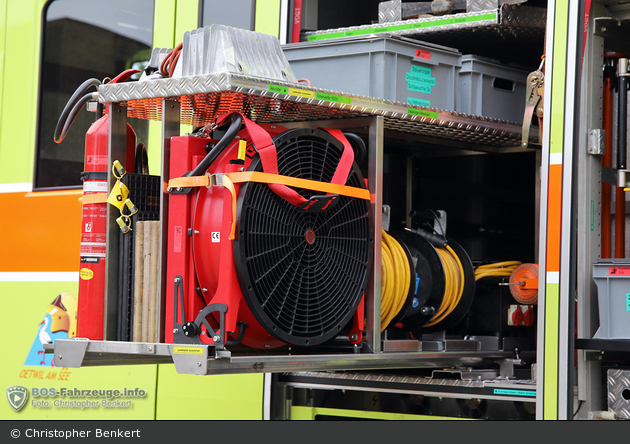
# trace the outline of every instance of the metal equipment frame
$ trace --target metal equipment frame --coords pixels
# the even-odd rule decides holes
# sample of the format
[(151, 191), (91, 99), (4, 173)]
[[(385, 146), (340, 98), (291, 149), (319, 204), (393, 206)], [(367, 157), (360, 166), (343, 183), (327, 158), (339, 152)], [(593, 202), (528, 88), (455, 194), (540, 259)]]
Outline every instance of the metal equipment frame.
[[(501, 152), (520, 150), (521, 126), (514, 123), (447, 111), (430, 109), (292, 84), (230, 74), (208, 75), (106, 85), (99, 87), (99, 101), (110, 105), (110, 132), (109, 163), (124, 156), (126, 116), (162, 121), (161, 181), (165, 190), (169, 175), (170, 138), (179, 135), (180, 123), (199, 125), (213, 122), (218, 113), (241, 111), (257, 123), (274, 123), (289, 127), (314, 125), (362, 131), (368, 138), (369, 169), (368, 180), (371, 197), (371, 227), (375, 244), (372, 270), (366, 294), (367, 313), (366, 340), (363, 347), (353, 346), (347, 352), (297, 351), (290, 348), (266, 353), (259, 351), (217, 350), (212, 345), (182, 346), (175, 344), (112, 341), (112, 312), (116, 298), (117, 260), (119, 230), (115, 220), (117, 213), (110, 206), (107, 243), (108, 261), (106, 297), (107, 319), (104, 342), (79, 339), (56, 340), (47, 350), (55, 354), (55, 360), (65, 367), (137, 364), (174, 363), (178, 373), (206, 375), (210, 374), (301, 371), (360, 370), (398, 368), (427, 368), (444, 366), (475, 367), (489, 364), (512, 367), (522, 362), (513, 352), (493, 351), (448, 351), (383, 352), (380, 330), (380, 252), (382, 216), (381, 210), (383, 143), (385, 137), (419, 140), (436, 147), (452, 145), (461, 150)], [(160, 254), (162, 307), (166, 293), (165, 270), (165, 250), (168, 207), (168, 193), (162, 193), (160, 215), (161, 250)], [(108, 187), (114, 186), (115, 177), (110, 173)], [(160, 325), (162, 341), (165, 326)]]

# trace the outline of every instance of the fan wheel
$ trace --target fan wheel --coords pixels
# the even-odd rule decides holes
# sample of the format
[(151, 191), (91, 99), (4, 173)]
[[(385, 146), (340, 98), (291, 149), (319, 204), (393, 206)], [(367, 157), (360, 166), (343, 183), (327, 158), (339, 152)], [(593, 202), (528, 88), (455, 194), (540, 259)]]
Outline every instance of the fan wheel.
[[(352, 318), (365, 291), (369, 275), (373, 237), (370, 231), (369, 201), (339, 195), (334, 206), (323, 211), (311, 212), (301, 210), (278, 196), (265, 184), (250, 182), (241, 186), (237, 206), (237, 234), (234, 243), (235, 267), (244, 298), (257, 321), (273, 336), (287, 344), (308, 346), (322, 343), (336, 336)], [(343, 152), (343, 145), (326, 131), (315, 129), (291, 129), (274, 137), (279, 174), (330, 183)], [(350, 172), (346, 185), (365, 189), (364, 180), (355, 162)], [(250, 165), (249, 171), (262, 171), (260, 159), (256, 156)], [(318, 193), (302, 189), (295, 190), (307, 199)]]
[(473, 399), (456, 399), (457, 406), (460, 410), (462, 417), (469, 418), (480, 418), (484, 416), (486, 412), (487, 408), (487, 400), (482, 399), (471, 398)]

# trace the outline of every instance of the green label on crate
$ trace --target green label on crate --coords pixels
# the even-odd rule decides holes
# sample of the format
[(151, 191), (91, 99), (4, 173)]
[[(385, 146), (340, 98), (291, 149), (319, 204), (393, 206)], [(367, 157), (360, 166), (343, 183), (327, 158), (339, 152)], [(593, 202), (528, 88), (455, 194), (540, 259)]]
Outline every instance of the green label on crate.
[(378, 26), (327, 33), (312, 35), (307, 36), (307, 41), (313, 41), (346, 37), (358, 36), (372, 34), (397, 32), (401, 31), (425, 28), (429, 28), (467, 23), (471, 23), (490, 20), (497, 21), (498, 17), (497, 12), (474, 15), (470, 15), (463, 17), (447, 18), (436, 20), (387, 26)]
[(316, 92), (315, 98), (319, 100), (324, 100), (326, 101), (339, 103), (346, 104), (351, 104), (351, 98), (346, 96), (342, 96), (330, 94), (326, 93)]
[(503, 395), (524, 396), (535, 397), (536, 395), (536, 391), (526, 390), (519, 390), (499, 389), (494, 389), (494, 394), (499, 395)]
[(288, 88), (283, 86), (278, 85), (270, 84), (268, 88), (269, 91), (271, 92), (284, 94), (288, 94)]
[(425, 107), (429, 107), (431, 106), (431, 102), (429, 100), (421, 99), (410, 97), (407, 98), (407, 103), (414, 105)]
[(407, 82), (407, 88), (409, 91), (413, 91), (427, 94), (431, 94), (431, 86), (423, 84), (420, 84), (416, 82)]
[(439, 117), (439, 113), (437, 112), (430, 111), (424, 110), (408, 107), (407, 109), (407, 113), (412, 115), (434, 119), (438, 119)]
[(431, 68), (412, 64), (410, 68), (410, 74), (426, 76), (431, 76), (432, 72)]
[(405, 76), (405, 80), (410, 83), (413, 82), (430, 86), (435, 86), (436, 84), (436, 80), (434, 77), (423, 75), (425, 74), (420, 74), (406, 73)]

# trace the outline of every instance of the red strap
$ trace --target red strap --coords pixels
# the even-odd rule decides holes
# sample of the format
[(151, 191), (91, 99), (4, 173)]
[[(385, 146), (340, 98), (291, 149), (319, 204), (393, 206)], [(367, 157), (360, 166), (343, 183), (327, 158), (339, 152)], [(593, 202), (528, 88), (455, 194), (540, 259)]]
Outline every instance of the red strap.
[[(263, 167), (263, 171), (274, 174), (278, 174), (277, 161), (277, 152), (270, 135), (261, 127), (245, 117), (242, 113), (238, 113), (242, 117), (245, 128), (251, 139), (260, 157)], [(276, 184), (269, 184), (269, 186), (275, 193), (295, 206), (299, 206), (305, 203), (306, 199), (294, 190), (284, 185)], [(231, 113), (221, 115), (217, 117), (216, 123), (219, 127)]]
[[(245, 128), (260, 157), (264, 173), (279, 174), (277, 163), (277, 151), (272, 139), (268, 132), (258, 125), (245, 117), (242, 113), (238, 113), (242, 117)], [(336, 129), (324, 129), (343, 144), (344, 148), (342, 156), (333, 176), (331, 183), (342, 185), (346, 183), (351, 168), (354, 161), (354, 152), (350, 144), (340, 130)], [(279, 196), (295, 206), (302, 206), (307, 200), (293, 189), (281, 184), (268, 184), (270, 188)], [(231, 113), (228, 113), (217, 116), (216, 123), (220, 127)]]
[(133, 74), (140, 73), (141, 71), (137, 69), (127, 69), (119, 74), (113, 79), (109, 82), (112, 83), (121, 83), (127, 81)]
[(322, 128), (342, 143), (344, 150), (341, 157), (332, 179), (330, 183), (341, 185), (347, 184), (346, 183), (354, 161), (354, 152), (350, 144), (340, 129), (332, 129)]

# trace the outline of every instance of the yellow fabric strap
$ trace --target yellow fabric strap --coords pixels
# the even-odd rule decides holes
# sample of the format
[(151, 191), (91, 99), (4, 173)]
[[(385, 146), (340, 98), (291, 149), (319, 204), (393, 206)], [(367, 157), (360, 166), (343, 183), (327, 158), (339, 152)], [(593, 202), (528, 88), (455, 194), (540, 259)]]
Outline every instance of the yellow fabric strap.
[[(261, 172), (251, 171), (245, 172), (237, 172), (224, 174), (230, 179), (232, 183), (254, 182), (272, 184), (281, 184), (316, 191), (341, 195), (368, 200), (370, 199), (370, 194), (369, 190), (343, 185), (334, 184), (312, 180)], [(191, 177), (183, 177), (171, 179), (168, 184), (169, 188), (183, 188), (205, 186), (210, 186), (210, 176), (193, 176)]]
[(223, 186), (228, 189), (231, 194), (232, 200), (232, 221), (230, 231), (229, 240), (234, 240), (235, 236), (236, 209), (237, 206), (236, 201), (237, 197), (235, 188), (233, 183), (229, 177), (223, 177)]
[(93, 194), (83, 195), (81, 199), (81, 201), (82, 205), (98, 203), (106, 203), (108, 199), (108, 194), (106, 193), (95, 193)]

